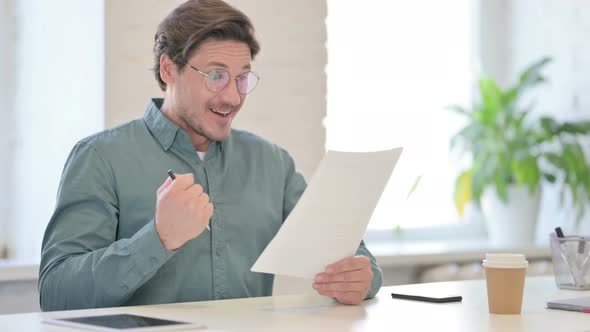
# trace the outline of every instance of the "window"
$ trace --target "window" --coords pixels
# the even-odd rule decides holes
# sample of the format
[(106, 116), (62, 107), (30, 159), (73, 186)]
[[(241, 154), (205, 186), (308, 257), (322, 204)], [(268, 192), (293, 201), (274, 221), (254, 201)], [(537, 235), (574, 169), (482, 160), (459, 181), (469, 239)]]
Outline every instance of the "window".
[[(81, 1), (41, 2), (19, 1), (7, 1), (7, 12), (0, 15), (1, 38), (7, 46), (0, 49), (1, 59), (6, 58), (9, 62), (0, 61), (7, 68), (4, 82), (0, 94), (9, 105), (1, 109), (0, 140), (4, 145), (0, 145), (0, 170), (6, 179), (0, 191), (0, 210), (4, 219), (0, 219), (0, 248), (4, 244), (8, 246), (10, 258), (28, 262), (35, 262), (39, 257), (43, 234), (54, 208), (57, 189), (63, 167), (69, 152), (78, 140), (104, 128), (104, 45), (104, 26), (103, 1)], [(2, 20), (4, 14), (11, 19)]]
[[(471, 101), (474, 51), (474, 9), (471, 1), (438, 2), (421, 0), (408, 2), (369, 0), (360, 3), (355, 1), (328, 0), (327, 29), (328, 33), (327, 98), (327, 148), (331, 150), (352, 151), (371, 151), (404, 146), (404, 151), (369, 224), (369, 229), (415, 228), (457, 223), (459, 219), (454, 207), (453, 198), (454, 182), (459, 170), (459, 161), (449, 153), (449, 141), (462, 125), (462, 119), (444, 107), (454, 104), (468, 105)], [(417, 180), (418, 186), (410, 192)]]

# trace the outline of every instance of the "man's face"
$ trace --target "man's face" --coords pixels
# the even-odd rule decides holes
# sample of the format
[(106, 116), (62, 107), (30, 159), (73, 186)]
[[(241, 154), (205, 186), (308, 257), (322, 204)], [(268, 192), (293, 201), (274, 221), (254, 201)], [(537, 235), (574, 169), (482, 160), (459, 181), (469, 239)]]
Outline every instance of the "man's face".
[[(231, 127), (231, 123), (245, 101), (246, 95), (239, 93), (235, 78), (239, 75), (250, 70), (251, 57), (248, 45), (242, 42), (209, 40), (200, 45), (192, 57), (188, 61), (188, 65), (178, 75), (178, 79), (172, 92), (176, 94), (173, 98), (175, 102), (175, 114), (183, 124), (184, 129), (189, 131), (189, 135), (193, 138), (197, 135), (209, 141), (222, 141), (228, 137)], [(214, 69), (222, 69), (227, 71), (230, 76), (229, 83), (220, 92), (211, 92), (206, 85), (207, 78), (190, 67), (191, 65), (204, 73), (208, 73)]]

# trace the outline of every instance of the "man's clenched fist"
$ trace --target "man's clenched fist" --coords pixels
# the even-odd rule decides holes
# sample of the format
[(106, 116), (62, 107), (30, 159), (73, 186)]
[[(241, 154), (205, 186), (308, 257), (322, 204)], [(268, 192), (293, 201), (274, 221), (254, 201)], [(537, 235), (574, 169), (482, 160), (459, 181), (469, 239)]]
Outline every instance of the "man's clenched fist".
[(201, 185), (194, 183), (194, 176), (191, 174), (177, 174), (175, 180), (168, 178), (157, 191), (157, 201), (155, 221), (156, 230), (161, 242), (166, 250), (176, 250), (187, 242), (201, 234), (208, 225), (214, 210), (213, 204), (209, 201), (209, 196), (203, 192)]

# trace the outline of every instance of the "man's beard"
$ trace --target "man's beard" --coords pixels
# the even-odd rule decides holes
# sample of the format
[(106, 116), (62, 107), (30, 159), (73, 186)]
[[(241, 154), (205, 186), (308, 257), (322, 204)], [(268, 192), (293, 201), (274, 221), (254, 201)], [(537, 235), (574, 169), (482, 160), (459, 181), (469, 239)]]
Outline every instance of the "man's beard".
[(211, 142), (220, 141), (224, 139), (225, 139), (225, 137), (221, 138), (216, 138), (204, 128), (203, 127), (196, 118), (191, 118), (187, 116), (186, 112), (183, 112), (182, 116), (181, 114), (181, 119), (184, 123), (186, 127), (195, 133)]

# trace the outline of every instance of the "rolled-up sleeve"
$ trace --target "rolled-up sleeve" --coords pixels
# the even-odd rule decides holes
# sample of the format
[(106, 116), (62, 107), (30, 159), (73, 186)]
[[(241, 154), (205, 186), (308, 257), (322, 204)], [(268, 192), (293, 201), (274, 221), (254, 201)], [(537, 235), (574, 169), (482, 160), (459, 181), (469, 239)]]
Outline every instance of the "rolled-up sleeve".
[(370, 259), (371, 267), (373, 273), (373, 277), (370, 288), (367, 294), (366, 299), (373, 298), (377, 294), (380, 289), (382, 285), (383, 274), (382, 270), (378, 265), (375, 258), (366, 247), (363, 240), (361, 243), (355, 255), (360, 255), (368, 257)]

